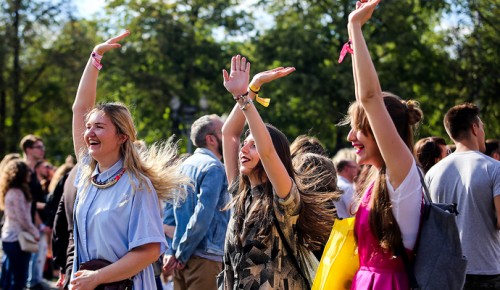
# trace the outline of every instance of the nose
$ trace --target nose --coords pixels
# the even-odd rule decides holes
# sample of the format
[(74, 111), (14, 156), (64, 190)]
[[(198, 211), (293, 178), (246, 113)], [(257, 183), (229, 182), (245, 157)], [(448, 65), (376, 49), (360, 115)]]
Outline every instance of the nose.
[(347, 141), (352, 142), (356, 140), (356, 132), (355, 130), (351, 128), (351, 129), (348, 134), (347, 137)]
[(89, 136), (93, 136), (95, 134), (94, 129), (94, 127), (93, 126), (89, 126), (91, 127), (87, 128), (84, 135)]
[(248, 151), (248, 144), (249, 143), (245, 144), (242, 146), (240, 151), (244, 153), (247, 153)]

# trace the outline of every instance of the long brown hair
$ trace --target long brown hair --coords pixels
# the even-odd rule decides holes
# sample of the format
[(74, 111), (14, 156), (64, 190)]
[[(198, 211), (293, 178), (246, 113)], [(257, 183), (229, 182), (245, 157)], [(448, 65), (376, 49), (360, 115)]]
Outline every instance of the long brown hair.
[(340, 192), (337, 186), (337, 177), (335, 167), (332, 160), (324, 156), (318, 154), (306, 152), (298, 155), (292, 161), (295, 172), (295, 178), (297, 187), (301, 194), (301, 210), (297, 223), (298, 241), (313, 251), (319, 250), (327, 241), (334, 222), (335, 212), (335, 208), (332, 203), (340, 198)]
[[(386, 164), (383, 164), (382, 168), (378, 171), (372, 192), (370, 203), (371, 208), (369, 217), (370, 227), (372, 231), (379, 241), (379, 243), (382, 248), (393, 252), (402, 242), (401, 232), (392, 212), (392, 206), (387, 188)], [(404, 141), (411, 153), (413, 152), (413, 134), (417, 125), (424, 116), (417, 102), (411, 100), (405, 101), (392, 93), (383, 92), (383, 100), (386, 108), (393, 122), (400, 137)], [(347, 120), (351, 125), (354, 130), (358, 130), (367, 136), (373, 136), (373, 134), (366, 113), (360, 103), (356, 102), (349, 107)], [(361, 186), (362, 193), (366, 191), (368, 187), (374, 180), (368, 177), (365, 184)]]
[[(250, 216), (245, 227), (249, 228), (254, 227), (258, 227), (257, 238), (264, 243), (269, 239), (273, 222), (272, 218), (273, 202), (274, 196), (272, 184), (266, 180), (268, 179), (261, 161), (257, 165), (253, 170), (259, 177), (259, 179), (262, 183), (262, 196), (249, 211), (249, 213), (255, 213)], [(243, 228), (243, 224), (246, 216), (245, 209), (245, 202), (248, 196), (251, 192), (250, 180), (247, 176), (240, 173), (231, 186), (230, 191), (234, 197), (228, 207), (234, 206), (235, 225), (234, 229), (237, 237), (240, 238)], [(266, 123), (266, 127), (271, 137), (275, 149), (281, 161), (284, 165), (290, 177), (294, 180), (294, 173), (292, 165), (289, 143), (285, 135), (272, 125)], [(251, 133), (248, 129), (244, 136), (246, 137)]]
[[(30, 172), (28, 165), (24, 161), (20, 159), (13, 159), (7, 163), (0, 174), (0, 209), (4, 209), (5, 205), (5, 198), (7, 193), (9, 189), (14, 188), (20, 189), (23, 193), (26, 200), (29, 202), (31, 201), (31, 194), (29, 189), (28, 180), (28, 176)], [(34, 175), (33, 178), (37, 178)]]

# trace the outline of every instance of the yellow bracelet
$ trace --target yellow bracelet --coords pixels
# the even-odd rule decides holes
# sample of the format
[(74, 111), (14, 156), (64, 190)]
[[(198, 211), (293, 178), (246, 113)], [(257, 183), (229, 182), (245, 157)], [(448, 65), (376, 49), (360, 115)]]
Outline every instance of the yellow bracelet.
[(248, 88), (249, 90), (255, 94), (255, 98), (258, 103), (265, 107), (268, 107), (270, 103), (271, 99), (269, 98), (263, 98), (259, 97), (258, 92), (259, 94), (260, 88), (256, 89), (251, 83)]
[(254, 87), (253, 86), (251, 83), (248, 88), (250, 91), (257, 95), (259, 93), (260, 89), (260, 88), (257, 89)]

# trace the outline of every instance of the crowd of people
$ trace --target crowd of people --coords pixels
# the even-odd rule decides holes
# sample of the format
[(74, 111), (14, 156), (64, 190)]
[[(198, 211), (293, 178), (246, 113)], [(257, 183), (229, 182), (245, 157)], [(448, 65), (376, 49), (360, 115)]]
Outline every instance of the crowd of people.
[[(383, 91), (364, 38), (362, 29), (381, 0), (368, 0), (356, 3), (356, 9), (349, 15), (347, 52), (351, 52), (355, 96), (342, 123), (351, 127), (347, 139), (353, 147), (340, 150), (332, 159), (318, 138), (301, 134), (290, 144), (284, 133), (261, 118), (257, 103), (268, 105), (269, 101), (257, 96), (266, 84), (292, 74), (296, 68), (280, 67), (251, 75), (251, 64), (244, 56), (232, 56), (229, 71), (223, 70), (223, 84), (235, 102), (226, 120), (214, 114), (200, 117), (191, 125), (190, 138), (196, 149), (192, 154), (180, 155), (176, 143), (169, 139), (148, 146), (138, 139), (132, 116), (126, 105), (117, 102), (97, 104), (97, 82), (103, 54), (120, 47), (128, 31), (95, 46), (83, 72), (72, 109), (74, 155), (56, 168), (47, 161), (43, 139), (30, 133), (19, 142), (23, 154), (8, 153), (0, 164), (0, 207), (3, 212), (1, 235), (3, 251), (0, 289), (49, 289), (43, 278), (52, 278), (52, 266), (59, 274), (57, 285), (63, 289), (95, 289), (100, 285), (121, 285), (122, 289), (310, 289), (314, 281), (315, 271), (335, 220), (355, 217), (354, 229), (359, 257), (359, 268), (352, 280), (351, 289), (410, 289), (409, 277), (400, 249), (413, 257), (421, 223), (423, 184), (419, 175), (425, 175), (425, 181), (434, 202), (456, 203), (459, 213), (456, 221), (467, 266), (464, 289), (500, 289), (500, 140), (488, 138), (477, 105), (465, 103), (452, 106), (443, 117), (444, 128), (453, 144), (447, 144), (444, 136), (429, 136), (414, 142), (414, 132), (425, 115), (417, 102)], [(27, 233), (37, 242), (37, 252), (23, 250), (20, 233)]]

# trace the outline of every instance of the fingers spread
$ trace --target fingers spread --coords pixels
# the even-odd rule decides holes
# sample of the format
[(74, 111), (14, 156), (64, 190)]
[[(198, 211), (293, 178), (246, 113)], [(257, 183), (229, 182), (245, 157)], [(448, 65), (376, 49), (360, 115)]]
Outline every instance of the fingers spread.
[(231, 59), (231, 71), (234, 71), (236, 67), (236, 58), (234, 55)]

